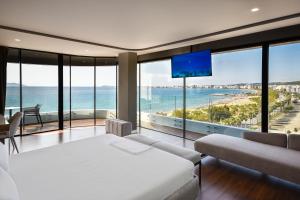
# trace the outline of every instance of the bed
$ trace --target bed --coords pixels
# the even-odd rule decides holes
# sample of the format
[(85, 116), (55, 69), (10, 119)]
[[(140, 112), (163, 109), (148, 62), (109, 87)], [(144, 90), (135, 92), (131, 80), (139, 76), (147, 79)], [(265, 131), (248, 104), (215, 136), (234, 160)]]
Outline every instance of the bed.
[(15, 155), (10, 158), (10, 173), (16, 184), (19, 194), (21, 200), (80, 200), (84, 199), (89, 200), (157, 200), (164, 199), (168, 200), (191, 199), (195, 199), (199, 190), (198, 183), (198, 179), (194, 174), (194, 166), (192, 162), (152, 147), (110, 134), (99, 136), (82, 140)]

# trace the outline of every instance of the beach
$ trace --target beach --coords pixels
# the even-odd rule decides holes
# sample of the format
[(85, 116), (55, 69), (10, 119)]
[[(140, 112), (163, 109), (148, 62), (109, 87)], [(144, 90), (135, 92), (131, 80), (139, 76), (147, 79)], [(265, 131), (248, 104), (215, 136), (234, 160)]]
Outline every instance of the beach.
[[(257, 92), (255, 90), (241, 89), (231, 89), (197, 88), (186, 88), (186, 105), (187, 109), (197, 109), (207, 107), (211, 104), (218, 104), (239, 103), (237, 102), (245, 103), (249, 95), (247, 94), (254, 94)], [(169, 113), (175, 110), (183, 108), (183, 90), (180, 88), (142, 88), (140, 96), (141, 96), (140, 104), (142, 111), (150, 113), (162, 112)]]

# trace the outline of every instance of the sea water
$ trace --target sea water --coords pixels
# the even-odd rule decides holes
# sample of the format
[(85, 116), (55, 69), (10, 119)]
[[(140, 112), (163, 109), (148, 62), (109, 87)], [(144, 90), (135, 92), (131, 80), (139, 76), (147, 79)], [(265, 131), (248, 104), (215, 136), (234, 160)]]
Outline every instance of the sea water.
[[(150, 112), (166, 112), (178, 109), (182, 109), (183, 105), (183, 88), (166, 88), (142, 87), (140, 95), (137, 96), (140, 97), (140, 103), (141, 111)], [(255, 92), (253, 90), (239, 89), (227, 89), (205, 88), (186, 88), (186, 102), (187, 108), (195, 108), (203, 106), (226, 99), (231, 99), (235, 95)], [(41, 103), (41, 112), (50, 112), (58, 110), (58, 87), (31, 87), (27, 86), (22, 88), (22, 103), (23, 107), (31, 107)], [(70, 99), (71, 101), (71, 110), (88, 109), (94, 109), (94, 87), (71, 87), (73, 88), (64, 87), (64, 110), (70, 110)], [(96, 109), (110, 109), (114, 110), (116, 107), (116, 88), (112, 86), (106, 86), (102, 87), (96, 87)], [(20, 87), (7, 87), (6, 103), (6, 107), (15, 106), (20, 106)]]

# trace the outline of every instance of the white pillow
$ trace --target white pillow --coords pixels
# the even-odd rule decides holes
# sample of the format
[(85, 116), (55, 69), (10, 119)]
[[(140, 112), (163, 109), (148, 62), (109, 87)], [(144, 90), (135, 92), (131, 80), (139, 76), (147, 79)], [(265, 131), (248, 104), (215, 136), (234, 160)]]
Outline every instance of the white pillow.
[(16, 184), (15, 183), (11, 176), (6, 171), (1, 168), (0, 169), (0, 200), (19, 200), (19, 196)]
[(0, 168), (1, 168), (7, 171), (9, 170), (9, 154), (6, 147), (0, 142)]

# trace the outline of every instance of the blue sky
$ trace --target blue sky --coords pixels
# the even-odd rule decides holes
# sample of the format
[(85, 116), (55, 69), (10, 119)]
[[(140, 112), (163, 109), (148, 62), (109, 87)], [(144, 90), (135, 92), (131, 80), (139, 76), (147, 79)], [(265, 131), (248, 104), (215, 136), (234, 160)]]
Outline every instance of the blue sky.
[[(225, 84), (248, 83), (261, 83), (261, 49), (258, 48), (239, 51), (223, 52), (218, 54), (214, 54), (212, 58), (213, 69), (212, 70), (212, 77), (203, 77), (187, 78), (187, 84), (190, 85), (196, 84), (203, 85), (208, 85), (213, 84), (220, 85)], [(300, 81), (300, 43), (295, 43), (270, 47), (270, 68), (269, 72), (270, 82)], [(171, 79), (171, 63), (169, 59), (164, 61), (160, 61), (147, 63), (142, 64), (142, 85), (163, 86), (182, 85), (182, 79)], [(27, 65), (23, 65), (23, 84), (30, 86), (57, 86), (57, 67), (51, 66)], [(93, 72), (92, 68), (86, 70), (80, 67), (72, 72), (73, 77), (72, 84), (75, 86), (89, 86), (93, 84)], [(114, 68), (100, 68), (97, 72), (97, 85), (115, 85), (115, 72)], [(19, 69), (18, 64), (14, 64), (8, 63), (8, 83), (19, 83)], [(67, 76), (64, 83), (68, 83)]]
[(270, 50), (270, 57), (269, 70), (270, 72), (269, 76), (270, 82), (277, 81), (275, 82), (295, 81), (299, 81), (300, 79), (300, 43), (293, 43), (295, 44), (290, 44), (271, 47)]
[[(29, 86), (58, 86), (58, 70), (57, 66), (38, 65), (34, 65), (22, 64), (22, 80), (24, 85)], [(94, 82), (94, 67), (74, 67), (72, 70), (72, 86), (93, 86)], [(116, 75), (115, 67), (106, 66), (102, 67), (97, 67), (96, 78), (96, 85), (99, 86), (107, 85), (114, 86), (116, 82), (116, 78), (115, 73)], [(19, 83), (19, 64), (9, 63), (7, 68), (7, 79), (8, 83)], [(69, 87), (69, 69), (67, 66), (64, 70), (64, 85)]]
[[(218, 53), (213, 55), (212, 60), (213, 69), (212, 70), (212, 77), (205, 77), (187, 78), (187, 84), (190, 85), (196, 84), (201, 85), (208, 85), (212, 84), (219, 85), (226, 84), (249, 83), (261, 83), (261, 59), (262, 53), (261, 48), (256, 48), (244, 50)], [(272, 46), (270, 49), (270, 82), (278, 82), (295, 81), (300, 80), (300, 43), (296, 43), (292, 44), (289, 44), (277, 46)], [(182, 84), (182, 79), (171, 79), (171, 63), (169, 59), (164, 61), (154, 62), (142, 64), (142, 85), (146, 86), (147, 85), (157, 86), (168, 85), (168, 86)]]

